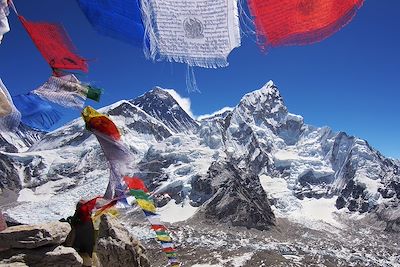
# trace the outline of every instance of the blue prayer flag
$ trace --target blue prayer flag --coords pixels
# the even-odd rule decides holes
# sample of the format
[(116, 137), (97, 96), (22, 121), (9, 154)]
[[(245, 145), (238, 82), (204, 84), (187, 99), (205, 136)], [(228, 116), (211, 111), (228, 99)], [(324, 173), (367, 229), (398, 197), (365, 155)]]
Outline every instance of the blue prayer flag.
[(123, 41), (136, 46), (142, 46), (144, 38), (144, 28), (141, 16), (141, 10), (139, 4), (139, 0), (104, 0), (100, 1), (96, 0), (77, 0), (80, 7), (93, 27), (101, 34)]
[(19, 95), (12, 98), (16, 107), (20, 112), (22, 117), (21, 120), (24, 124), (36, 129), (45, 131), (52, 127), (56, 122), (60, 120), (62, 113), (56, 109), (46, 101), (34, 94), (28, 93), (29, 94)]

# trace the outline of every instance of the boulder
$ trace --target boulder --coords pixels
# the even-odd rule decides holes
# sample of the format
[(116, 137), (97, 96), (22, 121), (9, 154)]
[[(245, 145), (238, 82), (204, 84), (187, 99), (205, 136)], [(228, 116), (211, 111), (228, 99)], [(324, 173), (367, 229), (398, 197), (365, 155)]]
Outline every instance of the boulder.
[(83, 263), (83, 260), (75, 249), (68, 247), (58, 246), (52, 251), (46, 253), (45, 256), (41, 262), (41, 266), (63, 267), (65, 266), (76, 267), (81, 267)]
[(73, 248), (69, 248), (61, 246), (46, 246), (33, 249), (10, 249), (6, 251), (0, 252), (0, 266), (29, 266), (33, 267), (52, 266), (60, 267), (64, 266), (77, 267), (81, 267), (83, 262), (82, 258), (79, 255)]
[(0, 233), (0, 247), (6, 248), (21, 249), (31, 249), (40, 247), (45, 246), (59, 245), (63, 243), (71, 229), (70, 225), (68, 223), (58, 222), (47, 223), (49, 224), (35, 225), (23, 225), (10, 227), (1, 232)]
[(128, 232), (118, 221), (110, 217), (103, 215), (101, 218), (99, 229), (99, 234), (96, 251), (97, 256), (99, 261), (103, 267), (110, 266), (117, 267), (121, 266), (150, 267), (150, 263), (145, 253), (144, 247), (135, 239)]

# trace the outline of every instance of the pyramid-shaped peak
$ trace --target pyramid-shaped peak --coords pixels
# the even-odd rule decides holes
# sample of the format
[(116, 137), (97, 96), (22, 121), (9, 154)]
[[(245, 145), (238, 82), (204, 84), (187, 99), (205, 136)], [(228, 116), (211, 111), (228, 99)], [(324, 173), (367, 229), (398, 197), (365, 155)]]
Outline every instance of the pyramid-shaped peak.
[(153, 95), (159, 97), (163, 99), (167, 99), (169, 98), (176, 101), (170, 93), (165, 89), (158, 86), (156, 86), (148, 92), (143, 95)]
[(133, 104), (139, 107), (147, 113), (162, 122), (174, 132), (176, 133), (181, 132), (195, 132), (198, 126), (197, 122), (186, 112), (170, 92), (168, 92), (173, 90), (168, 89), (164, 89), (158, 86), (144, 94), (130, 101)]

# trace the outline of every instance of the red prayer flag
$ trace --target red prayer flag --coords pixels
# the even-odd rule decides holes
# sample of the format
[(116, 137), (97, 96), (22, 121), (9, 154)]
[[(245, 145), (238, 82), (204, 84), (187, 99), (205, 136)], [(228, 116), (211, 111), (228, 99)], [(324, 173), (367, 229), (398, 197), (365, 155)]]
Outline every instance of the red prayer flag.
[(269, 0), (249, 0), (249, 4), (251, 12), (255, 19), (256, 28), (260, 44), (264, 49), (267, 46), (300, 45), (305, 45), (321, 41), (333, 34), (349, 23), (358, 10), (365, 0)]
[(176, 249), (171, 247), (169, 248), (163, 248), (163, 252), (165, 253), (169, 253), (176, 252)]
[(116, 140), (116, 141), (121, 139), (121, 135), (117, 127), (116, 126), (108, 117), (104, 116), (98, 116), (90, 119), (87, 123), (87, 127), (91, 130), (95, 130), (104, 135), (111, 138), (112, 140)]
[(74, 52), (74, 48), (72, 43), (66, 32), (62, 26), (58, 24), (52, 23), (33, 22), (27, 21), (23, 16), (18, 16), (21, 22), (42, 55), (48, 63), (53, 69), (80, 70), (87, 72), (88, 68), (86, 60), (82, 58)]
[(163, 225), (152, 225), (151, 228), (152, 230), (157, 231), (167, 231), (167, 228)]
[(145, 185), (143, 181), (139, 178), (135, 177), (131, 177), (125, 176), (123, 179), (126, 184), (127, 185), (129, 189), (138, 190), (143, 190), (144, 192), (148, 192), (148, 190)]
[(96, 197), (88, 201), (84, 201), (82, 200), (78, 203), (77, 207), (79, 210), (79, 216), (82, 221), (85, 222), (89, 220), (90, 220), (91, 213), (95, 206), (98, 199), (103, 197)]

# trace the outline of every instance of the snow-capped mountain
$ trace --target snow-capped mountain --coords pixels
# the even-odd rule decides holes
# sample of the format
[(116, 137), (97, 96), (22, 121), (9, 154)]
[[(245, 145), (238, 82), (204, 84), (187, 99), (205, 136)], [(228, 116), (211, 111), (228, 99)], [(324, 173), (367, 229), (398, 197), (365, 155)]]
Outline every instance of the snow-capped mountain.
[(8, 132), (0, 131), (0, 151), (5, 152), (9, 152), (13, 153), (26, 151), (30, 147), (42, 138), (45, 134), (45, 132), (39, 131), (31, 128), (21, 123), (18, 127), (15, 132)]
[(196, 121), (186, 113), (176, 100), (171, 94), (159, 87), (155, 87), (155, 88), (141, 96), (135, 99), (130, 101), (133, 104), (142, 109), (147, 113), (162, 122), (168, 127), (175, 133), (181, 133), (185, 132), (192, 133), (197, 131), (198, 125)]
[(19, 188), (23, 185), (20, 182), (19, 174), (14, 167), (13, 161), (8, 155), (8, 153), (14, 153), (23, 152), (29, 149), (33, 144), (37, 142), (43, 137), (45, 133), (40, 131), (35, 130), (21, 123), (15, 132), (0, 132), (0, 151), (4, 152), (0, 154), (0, 188)]
[[(365, 141), (342, 132), (333, 132), (329, 127), (316, 127), (305, 124), (302, 116), (290, 114), (276, 86), (270, 81), (260, 89), (245, 95), (237, 106), (196, 121), (187, 114), (167, 91), (157, 88), (133, 100), (118, 102), (101, 110), (109, 115), (121, 130), (124, 142), (135, 156), (133, 172), (141, 176), (155, 194), (155, 198), (164, 219), (173, 222), (196, 218), (250, 228), (268, 229), (277, 224), (276, 217), (299, 219), (297, 215), (308, 216), (307, 212), (319, 203), (331, 211), (340, 214), (339, 210), (372, 216), (385, 223), (388, 230), (400, 230), (400, 183), (399, 162), (383, 156)], [(20, 221), (27, 221), (22, 211), (28, 209), (36, 209), (44, 211), (28, 219), (42, 221), (59, 217), (72, 211), (74, 203), (80, 198), (104, 193), (108, 177), (108, 165), (94, 136), (85, 130), (83, 121), (78, 118), (65, 126), (45, 135), (26, 151), (13, 151), (0, 153), (2, 188), (23, 189), (18, 200), (26, 202), (7, 211), (8, 215)], [(334, 226), (335, 221), (327, 214)]]

